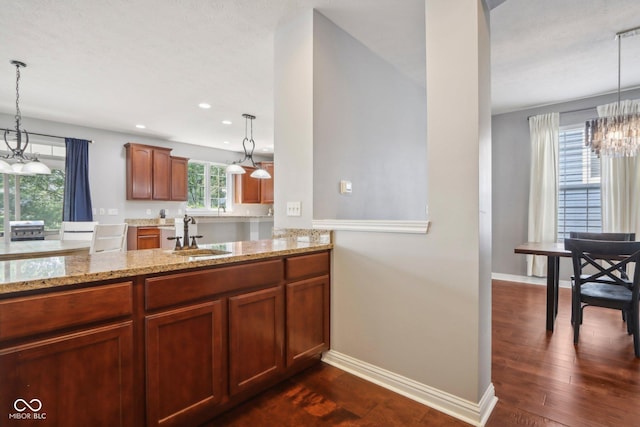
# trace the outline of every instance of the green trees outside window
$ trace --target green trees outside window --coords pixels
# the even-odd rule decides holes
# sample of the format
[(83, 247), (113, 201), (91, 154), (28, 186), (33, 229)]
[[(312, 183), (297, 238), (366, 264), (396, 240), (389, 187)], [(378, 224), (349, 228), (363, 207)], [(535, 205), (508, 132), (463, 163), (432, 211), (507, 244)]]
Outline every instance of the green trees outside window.
[[(0, 229), (4, 230), (4, 217), (8, 212), (10, 220), (44, 220), (46, 230), (58, 230), (62, 221), (64, 186), (65, 177), (64, 170), (53, 169), (51, 175), (17, 176), (0, 174), (0, 207)], [(4, 206), (4, 179), (9, 181), (9, 206)], [(20, 203), (20, 217), (16, 219), (15, 205), (17, 187)]]
[(193, 161), (189, 161), (188, 174), (188, 194), (187, 207), (191, 209), (227, 209), (227, 178), (224, 165), (220, 165), (213, 163)]

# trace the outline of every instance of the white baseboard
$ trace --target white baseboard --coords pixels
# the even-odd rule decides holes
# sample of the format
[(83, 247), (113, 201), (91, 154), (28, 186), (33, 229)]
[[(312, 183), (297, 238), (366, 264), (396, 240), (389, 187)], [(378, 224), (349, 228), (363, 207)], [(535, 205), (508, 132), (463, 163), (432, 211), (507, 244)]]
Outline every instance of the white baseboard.
[(479, 403), (475, 403), (410, 379), (346, 355), (335, 351), (331, 350), (323, 354), (323, 361), (331, 365), (376, 384), (437, 410), (475, 426), (484, 426), (498, 400), (493, 384), (489, 385)]
[[(542, 277), (523, 276), (517, 275), (508, 274), (500, 273), (492, 273), (492, 279), (523, 283), (527, 284), (531, 284), (540, 285), (546, 286), (546, 278)], [(571, 283), (566, 280), (559, 280), (559, 287), (564, 288), (571, 288)]]

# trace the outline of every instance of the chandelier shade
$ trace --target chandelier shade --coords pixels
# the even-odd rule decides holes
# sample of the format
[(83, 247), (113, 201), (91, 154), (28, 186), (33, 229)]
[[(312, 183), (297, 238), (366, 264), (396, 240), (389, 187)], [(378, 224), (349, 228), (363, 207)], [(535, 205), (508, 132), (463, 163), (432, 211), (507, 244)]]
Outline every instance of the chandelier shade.
[[(251, 166), (255, 169), (250, 176), (257, 179), (270, 179), (271, 175), (267, 171), (256, 164), (253, 158), (253, 154), (255, 147), (255, 142), (253, 138), (252, 125), (253, 121), (256, 117), (246, 113), (242, 115), (245, 119), (245, 137), (242, 142), (244, 154), (244, 158), (238, 161), (234, 162), (226, 168), (226, 173), (231, 174), (243, 174), (247, 171), (240, 165), (246, 161), (250, 162)], [(248, 135), (248, 128), (250, 122), (250, 138)]]
[[(20, 127), (22, 119), (19, 104), (19, 94), (20, 68), (26, 67), (26, 63), (12, 59), (11, 64), (16, 67), (16, 103), (15, 126), (14, 130), (5, 129), (4, 134), (4, 141), (9, 153), (0, 157), (0, 163), (0, 173), (4, 173), (24, 175), (43, 174), (51, 174), (49, 167), (39, 161), (36, 154), (31, 155), (26, 152), (29, 145), (29, 133)], [(11, 165), (5, 160), (14, 161)]]
[(622, 38), (634, 36), (640, 33), (640, 27), (636, 27), (631, 29), (619, 32), (616, 35), (618, 43), (618, 86), (617, 91), (618, 97), (617, 116), (603, 117), (587, 121), (585, 125), (585, 145), (591, 148), (594, 153), (598, 156), (613, 157), (632, 157), (637, 156), (640, 152), (640, 113), (623, 114), (620, 104), (621, 80), (621, 44)]

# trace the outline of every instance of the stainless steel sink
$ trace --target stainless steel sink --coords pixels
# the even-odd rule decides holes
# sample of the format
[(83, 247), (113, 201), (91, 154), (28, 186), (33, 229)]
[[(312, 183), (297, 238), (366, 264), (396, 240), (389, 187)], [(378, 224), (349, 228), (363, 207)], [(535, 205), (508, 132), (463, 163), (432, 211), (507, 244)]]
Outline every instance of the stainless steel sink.
[(201, 257), (230, 254), (230, 252), (222, 250), (215, 249), (201, 248), (195, 249), (189, 249), (175, 250), (171, 252), (171, 254), (180, 256), (197, 257)]

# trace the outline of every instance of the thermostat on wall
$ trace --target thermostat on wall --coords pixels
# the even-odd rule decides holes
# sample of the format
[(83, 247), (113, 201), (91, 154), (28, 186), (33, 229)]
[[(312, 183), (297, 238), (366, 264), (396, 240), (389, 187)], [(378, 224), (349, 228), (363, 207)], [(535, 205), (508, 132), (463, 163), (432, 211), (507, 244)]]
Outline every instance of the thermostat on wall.
[(343, 194), (351, 194), (352, 192), (352, 185), (351, 181), (343, 180), (341, 180), (340, 183), (340, 193)]

